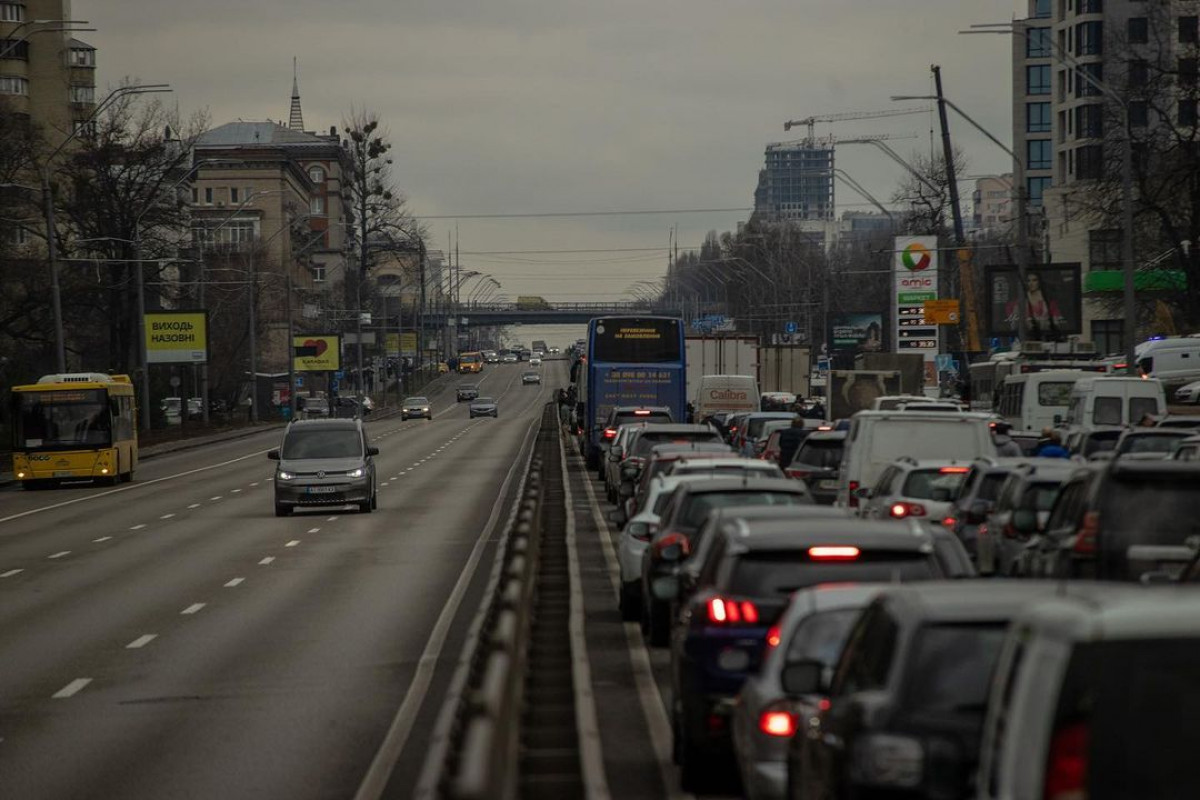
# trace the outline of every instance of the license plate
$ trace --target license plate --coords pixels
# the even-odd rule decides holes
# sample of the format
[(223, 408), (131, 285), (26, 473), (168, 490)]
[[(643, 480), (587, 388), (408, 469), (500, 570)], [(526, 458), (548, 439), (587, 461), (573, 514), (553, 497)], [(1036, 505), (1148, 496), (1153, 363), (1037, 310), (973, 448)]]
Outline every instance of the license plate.
[(335, 486), (314, 486), (307, 489), (308, 494), (330, 494), (338, 491), (339, 487)]
[(837, 485), (837, 481), (830, 479), (826, 479), (818, 481), (818, 488), (825, 489), (836, 489)]
[(74, 477), (73, 471), (69, 470), (57, 470), (52, 473), (53, 477)]

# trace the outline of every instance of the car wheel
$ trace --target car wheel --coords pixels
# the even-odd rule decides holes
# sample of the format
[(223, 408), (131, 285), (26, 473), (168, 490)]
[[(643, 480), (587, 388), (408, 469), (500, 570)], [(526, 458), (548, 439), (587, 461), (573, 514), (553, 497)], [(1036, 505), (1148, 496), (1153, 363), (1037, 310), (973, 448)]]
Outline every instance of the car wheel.
[(284, 505), (276, 502), (274, 508), (276, 517), (287, 517), (291, 515), (293, 509), (289, 506)]
[(358, 504), (358, 509), (360, 513), (370, 513), (374, 506), (373, 500), (369, 498), (369, 499)]
[(378, 501), (377, 488), (374, 488), (372, 492), (371, 499), (371, 510), (376, 510), (378, 507)]
[(630, 582), (622, 582), (620, 587), (618, 603), (621, 619), (626, 622), (634, 622), (639, 620), (641, 616), (641, 597), (639, 580)]

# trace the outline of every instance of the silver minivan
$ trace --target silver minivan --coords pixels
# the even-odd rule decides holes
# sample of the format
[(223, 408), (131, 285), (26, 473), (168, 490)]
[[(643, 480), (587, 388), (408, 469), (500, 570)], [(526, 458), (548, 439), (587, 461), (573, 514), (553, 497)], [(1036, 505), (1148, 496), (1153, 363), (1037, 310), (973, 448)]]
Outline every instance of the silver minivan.
[(368, 513), (377, 507), (376, 469), (373, 457), (379, 453), (378, 448), (369, 445), (364, 427), (360, 419), (315, 419), (294, 421), (288, 425), (281, 447), (268, 452), (268, 458), (278, 462), (274, 478), (274, 504), (276, 516), (288, 516), (297, 508), (354, 505), (363, 513)]

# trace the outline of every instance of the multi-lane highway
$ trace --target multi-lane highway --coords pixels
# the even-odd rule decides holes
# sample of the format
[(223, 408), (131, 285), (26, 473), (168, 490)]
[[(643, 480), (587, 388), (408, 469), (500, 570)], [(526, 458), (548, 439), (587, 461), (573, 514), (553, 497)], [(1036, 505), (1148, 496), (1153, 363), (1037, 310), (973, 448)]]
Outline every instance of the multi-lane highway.
[(270, 448), (278, 446), (280, 429), (144, 461), (133, 484), (117, 487), (71, 486), (44, 492), (0, 491), (0, 795), (12, 798), (288, 798), (405, 796), (420, 769), (430, 728), (480, 590), (537, 422), (561, 368), (550, 362), (543, 385), (521, 385), (522, 365), (488, 367), (480, 390), (499, 399), (500, 418), (468, 420), (466, 404), (455, 404), (453, 375), (439, 381), (433, 421), (368, 420), (368, 433), (378, 447), (379, 511), (313, 510), (280, 519), (273, 517)]

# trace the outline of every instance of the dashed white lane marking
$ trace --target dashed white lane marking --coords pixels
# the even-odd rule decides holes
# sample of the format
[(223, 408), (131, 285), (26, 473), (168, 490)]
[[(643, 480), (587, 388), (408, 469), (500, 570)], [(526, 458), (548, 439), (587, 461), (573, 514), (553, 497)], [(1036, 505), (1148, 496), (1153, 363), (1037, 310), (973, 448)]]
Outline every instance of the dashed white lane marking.
[(58, 559), (69, 555), (72, 551), (62, 551), (48, 556), (48, 559)]
[(260, 565), (268, 565), (272, 563), (275, 559), (272, 555), (264, 558), (257, 563)]
[(384, 482), (380, 484), (380, 488), (384, 488), (389, 486), (391, 484), (387, 481)]
[(248, 485), (251, 487), (257, 487), (259, 484), (259, 482), (253, 482)]
[(182, 610), (180, 615), (190, 615), (194, 614), (198, 612), (205, 607), (206, 603), (195, 603)]
[(224, 587), (229, 588), (233, 588), (243, 583), (245, 579), (242, 577), (238, 577), (233, 579), (232, 579), (224, 584)]
[(136, 524), (138, 525), (131, 526), (128, 530), (134, 531), (143, 529), (147, 526), (144, 524)]
[(231, 493), (239, 493), (243, 490), (239, 489), (233, 489), (232, 488)]
[(126, 645), (126, 649), (140, 649), (158, 637), (156, 634), (144, 634)]
[(101, 543), (112, 539), (112, 536), (104, 536), (93, 540), (94, 543)]
[(16, 569), (12, 569), (0, 574), (0, 578), (5, 578), (12, 577), (24, 571), (23, 569), (20, 568)]
[(219, 496), (214, 496), (209, 498), (210, 501), (216, 501), (222, 499), (223, 496), (217, 495)]
[(308, 530), (307, 533), (312, 534), (318, 533), (321, 529), (319, 527), (315, 527)]
[(292, 540), (287, 543), (286, 543), (285, 547), (294, 547), (300, 544), (300, 540)]
[(160, 518), (162, 520), (166, 520), (175, 517), (175, 513), (166, 513), (168, 514), (161, 515)]
[(194, 503), (187, 506), (188, 510), (193, 509), (200, 507), (201, 503)]
[(338, 520), (340, 518), (337, 516), (331, 516), (326, 520), (331, 522), (334, 521)]
[(78, 678), (69, 683), (57, 692), (52, 695), (52, 699), (64, 699), (72, 697), (92, 682), (92, 678)]
[(405, 469), (405, 472), (409, 472), (413, 471), (413, 469), (412, 467)]

